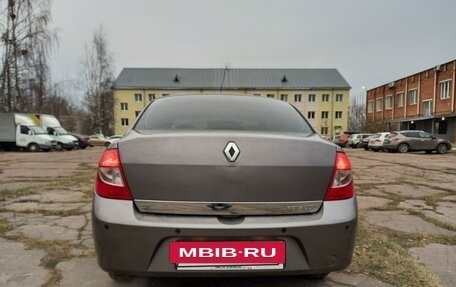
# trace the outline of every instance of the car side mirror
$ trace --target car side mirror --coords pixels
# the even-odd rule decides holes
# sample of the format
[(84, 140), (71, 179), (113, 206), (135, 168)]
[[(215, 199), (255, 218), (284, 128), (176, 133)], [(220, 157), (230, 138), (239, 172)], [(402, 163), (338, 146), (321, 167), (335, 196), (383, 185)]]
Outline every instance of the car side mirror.
[(432, 134), (431, 139), (435, 140), (433, 139), (435, 139), (437, 138), (433, 135)]
[(29, 137), (30, 136), (34, 135), (33, 134), (33, 133), (30, 129), (28, 132)]

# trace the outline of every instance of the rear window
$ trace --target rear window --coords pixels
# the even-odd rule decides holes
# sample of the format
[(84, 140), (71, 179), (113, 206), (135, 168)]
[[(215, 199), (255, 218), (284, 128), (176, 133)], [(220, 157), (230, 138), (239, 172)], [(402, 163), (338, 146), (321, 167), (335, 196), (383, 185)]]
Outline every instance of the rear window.
[(158, 100), (151, 103), (142, 114), (135, 126), (134, 129), (139, 131), (144, 130), (180, 130), (184, 131), (221, 130), (246, 131), (284, 132), (299, 133), (313, 133), (313, 130), (299, 112), (290, 105), (281, 101), (264, 98), (243, 96), (209, 95), (190, 95), (188, 96), (176, 96)]
[(391, 138), (397, 135), (397, 133), (389, 133), (391, 134), (387, 134), (386, 137), (387, 138)]

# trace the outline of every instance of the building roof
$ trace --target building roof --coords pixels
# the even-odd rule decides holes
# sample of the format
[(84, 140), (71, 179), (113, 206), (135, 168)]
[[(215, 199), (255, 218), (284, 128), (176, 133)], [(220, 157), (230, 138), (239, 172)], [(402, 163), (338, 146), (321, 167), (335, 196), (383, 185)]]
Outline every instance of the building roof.
[(223, 82), (223, 90), (242, 89), (285, 89), (289, 90), (296, 89), (350, 89), (350, 86), (337, 69), (225, 69), (166, 68), (124, 68), (114, 83), (113, 88), (116, 89), (210, 89), (219, 90)]

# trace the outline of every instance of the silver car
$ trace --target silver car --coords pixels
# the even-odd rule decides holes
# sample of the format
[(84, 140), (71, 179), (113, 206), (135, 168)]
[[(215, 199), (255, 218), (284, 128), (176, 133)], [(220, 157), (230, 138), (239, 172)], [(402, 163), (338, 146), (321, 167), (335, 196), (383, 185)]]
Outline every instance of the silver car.
[(379, 150), (383, 150), (383, 143), (385, 139), (390, 133), (388, 132), (380, 132), (382, 133), (377, 133), (373, 135), (370, 139), (368, 143), (368, 149), (378, 152)]
[(383, 144), (383, 148), (388, 151), (393, 152), (397, 151), (401, 153), (405, 153), (409, 151), (424, 151), (427, 153), (431, 153), (435, 151), (439, 154), (444, 154), (449, 151), (452, 147), (450, 142), (446, 140), (436, 137), (429, 133), (423, 131), (417, 130), (407, 130), (403, 131), (399, 131), (393, 132), (385, 138)]
[(122, 280), (137, 276), (245, 276), (310, 274), (321, 279), (332, 271), (344, 269), (350, 264), (354, 247), (357, 222), (357, 207), (350, 161), (341, 148), (321, 138), (300, 113), (290, 105), (282, 101), (259, 97), (224, 95), (187, 95), (168, 97), (152, 101), (123, 138), (109, 146), (100, 159), (93, 199), (93, 232), (99, 266), (110, 274), (113, 279)]

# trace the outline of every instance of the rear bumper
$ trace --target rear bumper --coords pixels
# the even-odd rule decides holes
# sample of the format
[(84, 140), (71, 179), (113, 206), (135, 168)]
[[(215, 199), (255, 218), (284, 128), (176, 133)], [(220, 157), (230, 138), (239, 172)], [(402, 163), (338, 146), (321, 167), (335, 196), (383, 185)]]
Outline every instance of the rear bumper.
[(383, 147), (382, 148), (386, 150), (395, 150), (397, 149), (397, 145), (385, 144), (381, 146)]
[[(94, 194), (92, 218), (94, 240), (100, 267), (106, 271), (148, 276), (235, 276), (301, 274), (324, 273), (344, 269), (350, 264), (354, 246), (357, 221), (357, 207), (356, 198), (340, 201), (324, 202), (320, 212), (310, 215), (270, 216), (250, 216), (239, 219), (220, 219), (215, 216), (196, 216), (156, 215), (139, 213), (134, 206), (132, 201), (114, 200), (102, 198)], [(286, 242), (286, 262), (283, 270), (254, 270), (178, 271), (174, 264), (169, 264), (169, 243), (178, 240), (220, 241), (239, 240), (282, 240)]]
[(368, 144), (368, 147), (372, 149), (382, 149), (384, 146), (381, 144)]

